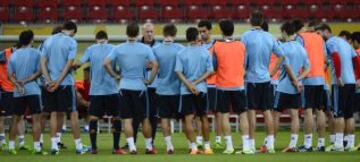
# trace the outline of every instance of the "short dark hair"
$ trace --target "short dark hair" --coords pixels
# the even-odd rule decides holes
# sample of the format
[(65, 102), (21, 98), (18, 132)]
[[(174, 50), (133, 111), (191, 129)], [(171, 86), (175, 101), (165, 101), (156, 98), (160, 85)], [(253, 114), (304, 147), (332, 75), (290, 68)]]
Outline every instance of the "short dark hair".
[(98, 40), (102, 39), (106, 39), (107, 41), (108, 37), (108, 36), (107, 32), (103, 31), (105, 30), (102, 30), (98, 31), (95, 38)]
[(319, 23), (319, 22), (315, 20), (311, 20), (310, 22), (309, 20), (308, 27), (315, 27), (320, 24)]
[(62, 28), (66, 30), (74, 30), (74, 33), (77, 33), (77, 26), (75, 22), (71, 21), (66, 21), (68, 22), (65, 22)]
[(294, 27), (292, 23), (288, 21), (286, 21), (286, 22), (282, 24), (280, 28), (282, 32), (284, 32), (288, 35), (294, 35), (295, 33), (295, 31)]
[(24, 30), (26, 31), (22, 31), (19, 36), (19, 42), (21, 45), (22, 46), (26, 46), (30, 44), (34, 37), (34, 34), (32, 30)]
[(360, 31), (356, 31), (358, 32), (353, 32), (351, 36), (351, 38), (353, 42), (356, 41), (359, 43), (360, 43)]
[(352, 35), (351, 32), (350, 32), (346, 30), (342, 30), (339, 34), (340, 37), (345, 37), (347, 41), (348, 40), (351, 40), (352, 39)]
[(172, 37), (176, 36), (177, 32), (177, 30), (176, 26), (172, 23), (168, 24), (166, 24), (163, 28), (163, 35), (166, 36), (174, 36)]
[(264, 17), (263, 13), (259, 10), (256, 10), (252, 12), (250, 17), (250, 21), (251, 25), (256, 26), (260, 26), (262, 25), (264, 21)]
[(292, 22), (295, 32), (297, 32), (301, 30), (304, 26), (304, 22), (300, 19), (295, 19), (293, 20), (292, 21)]
[(189, 27), (186, 31), (186, 38), (188, 42), (192, 41), (196, 41), (198, 39), (199, 33), (197, 28), (193, 27)]
[(198, 27), (205, 27), (209, 30), (213, 29), (212, 28), (212, 23), (210, 21), (206, 20), (202, 20), (198, 23)]
[(62, 28), (62, 26), (55, 26), (53, 29), (51, 34), (54, 35), (61, 32)]
[(225, 36), (232, 36), (234, 32), (234, 23), (230, 20), (223, 20), (219, 22), (219, 25), (222, 32)]
[(139, 25), (137, 23), (133, 22), (129, 24), (128, 24), (126, 28), (126, 32), (127, 36), (132, 37), (137, 37), (139, 34)]
[(269, 31), (269, 26), (267, 22), (265, 20), (261, 26), (262, 29), (267, 32)]
[(332, 31), (329, 25), (324, 23), (321, 24), (315, 27), (315, 30), (319, 30), (323, 31), (328, 30), (331, 34), (332, 32)]

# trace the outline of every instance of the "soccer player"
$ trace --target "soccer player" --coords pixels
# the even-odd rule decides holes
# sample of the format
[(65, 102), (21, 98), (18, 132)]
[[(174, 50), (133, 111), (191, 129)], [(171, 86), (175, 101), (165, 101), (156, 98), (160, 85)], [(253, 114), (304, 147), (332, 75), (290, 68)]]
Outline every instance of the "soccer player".
[(119, 102), (119, 95), (117, 89), (117, 85), (116, 80), (109, 75), (106, 71), (103, 65), (105, 58), (110, 55), (111, 51), (114, 49), (114, 45), (108, 44), (108, 34), (102, 30), (97, 33), (95, 38), (97, 43), (91, 46), (86, 49), (84, 54), (80, 60), (80, 66), (88, 62), (90, 63), (91, 72), (90, 76), (91, 76), (90, 90), (89, 94), (90, 96), (89, 119), (89, 132), (91, 144), (91, 154), (98, 154), (97, 147), (97, 140), (98, 122), (99, 118), (102, 118), (105, 114), (112, 117), (113, 143), (113, 154), (122, 154), (126, 153), (119, 147), (120, 136), (121, 130), (120, 111)]
[[(214, 72), (207, 80), (207, 85), (208, 93), (207, 91), (208, 97), (208, 105), (209, 111), (212, 111), (215, 115), (215, 132), (216, 134), (215, 139), (215, 143), (213, 147), (217, 149), (221, 149), (225, 147), (223, 146), (222, 141), (222, 134), (221, 117), (221, 113), (216, 111), (216, 87), (215, 85), (216, 77)], [(200, 34), (201, 38), (202, 45), (201, 45), (204, 49), (208, 50), (212, 47), (215, 42), (215, 41), (211, 36), (212, 25), (210, 21), (203, 20), (198, 23), (198, 30)], [(201, 134), (201, 125), (197, 124), (198, 130), (197, 128), (198, 134), (196, 138), (197, 144), (202, 144), (203, 138)]]
[(244, 67), (245, 61), (245, 55), (246, 51), (243, 43), (239, 41), (235, 41), (232, 36), (234, 32), (234, 23), (230, 20), (224, 20), (219, 23), (223, 39), (214, 43), (210, 50), (214, 58), (216, 73), (217, 76), (215, 84), (216, 85), (217, 105), (217, 111), (222, 114), (222, 129), (224, 133), (224, 137), (226, 144), (226, 148), (223, 153), (226, 154), (230, 154), (234, 153), (234, 147), (232, 142), (231, 129), (229, 121), (230, 112), (232, 107), (232, 112), (239, 114), (240, 118), (240, 127), (242, 134), (242, 138), (243, 150), (237, 153), (252, 154), (256, 153), (250, 149), (249, 142), (249, 128), (247, 114), (244, 80), (245, 71)]
[(40, 53), (38, 50), (31, 48), (31, 44), (33, 40), (34, 36), (33, 32), (30, 30), (22, 31), (19, 37), (19, 41), (21, 48), (15, 51), (11, 56), (8, 65), (8, 77), (14, 86), (15, 85), (13, 94), (14, 98), (13, 107), (13, 113), (12, 124), (10, 128), (9, 139), (9, 150), (8, 150), (10, 154), (18, 154), (15, 150), (15, 144), (14, 140), (18, 125), (26, 110), (28, 108), (31, 110), (32, 118), (33, 138), (34, 144), (34, 154), (44, 155), (48, 153), (42, 151), (42, 148), (40, 144), (40, 137), (41, 131), (40, 127), (41, 99), (40, 95), (41, 95), (39, 86), (37, 85), (36, 80), (41, 74), (40, 65)]
[[(61, 121), (63, 122), (58, 122), (58, 130), (56, 134), (57, 138), (58, 147), (61, 149), (65, 149), (67, 148), (66, 146), (61, 140), (62, 133), (66, 131), (66, 126), (65, 122), (66, 116), (64, 116), (64, 120)], [(45, 97), (46, 89), (46, 82), (44, 76), (40, 76), (38, 80), (38, 84), (39, 84), (41, 89), (42, 105), (42, 109), (44, 109), (45, 103), (48, 101), (43, 97)], [(50, 114), (51, 113), (44, 111), (42, 111), (41, 116), (41, 132), (44, 132), (46, 121), (49, 118)], [(55, 26), (52, 31), (51, 35), (54, 35), (60, 33), (62, 30), (62, 25), (58, 25), (60, 26)], [(43, 47), (43, 45), (46, 40), (40, 44), (38, 48), (42, 53)], [(43, 134), (41, 134), (40, 139), (42, 145), (43, 143)]]
[(204, 154), (214, 154), (210, 147), (209, 137), (208, 122), (206, 111), (207, 107), (207, 90), (206, 79), (210, 76), (213, 71), (213, 67), (211, 59), (209, 52), (201, 47), (199, 43), (200, 39), (198, 29), (190, 26), (186, 31), (186, 38), (189, 45), (183, 50), (177, 54), (176, 58), (176, 62), (175, 71), (181, 82), (180, 95), (180, 101), (179, 112), (184, 116), (185, 132), (187, 138), (191, 143), (191, 149), (190, 154), (193, 155), (202, 153), (202, 151), (198, 150), (195, 139), (196, 133), (195, 135), (194, 129), (192, 123), (195, 116), (199, 116), (202, 123), (203, 134), (205, 142), (204, 147)]
[[(17, 49), (21, 47), (22, 46), (18, 43), (13, 46), (13, 47), (5, 49), (5, 50), (1, 52), (2, 60), (1, 58), (0, 65), (0, 90), (1, 94), (0, 99), (0, 111), (1, 109), (0, 116), (0, 150), (7, 150), (8, 146), (6, 141), (4, 123), (5, 116), (9, 116), (13, 115), (13, 94), (14, 86), (7, 76), (7, 69), (9, 61), (11, 56)], [(25, 124), (23, 119), (22, 119), (18, 122), (17, 131), (17, 136), (19, 144), (19, 150), (32, 150), (30, 149), (32, 148), (25, 144)]]
[[(332, 58), (335, 70), (335, 79), (337, 86), (333, 86), (334, 96), (334, 108), (335, 126), (335, 130), (336, 134), (334, 147), (329, 151), (344, 151), (344, 132), (348, 133), (348, 141), (345, 150), (351, 151), (355, 150), (354, 143), (355, 145), (355, 134), (354, 136), (355, 122), (353, 117), (354, 111), (354, 102), (355, 90), (356, 86), (360, 84), (360, 80), (356, 80), (353, 67), (358, 68), (360, 67), (360, 59), (357, 55), (355, 51), (349, 43), (343, 39), (332, 35), (332, 31), (330, 27), (326, 24), (322, 24), (316, 27), (317, 31), (321, 34), (326, 41), (326, 45), (328, 53)], [(356, 71), (358, 76), (359, 71)]]
[(174, 43), (174, 38), (176, 37), (177, 29), (174, 24), (166, 24), (163, 28), (163, 34), (164, 38), (163, 42), (155, 46), (153, 50), (159, 64), (158, 84), (156, 90), (159, 97), (159, 115), (161, 119), (161, 124), (166, 145), (166, 150), (168, 154), (174, 154), (174, 147), (172, 143), (171, 137), (170, 122), (171, 119), (178, 119), (180, 116), (178, 112), (179, 103), (180, 83), (177, 77), (175, 72), (176, 54), (185, 48), (182, 44)]
[(265, 152), (274, 153), (274, 130), (273, 119), (271, 111), (270, 111), (273, 106), (271, 104), (271, 98), (270, 94), (272, 93), (270, 84), (271, 78), (268, 70), (271, 54), (273, 53), (279, 57), (278, 62), (282, 61), (283, 57), (283, 52), (278, 43), (270, 33), (266, 32), (261, 29), (261, 25), (263, 24), (264, 17), (262, 12), (258, 11), (254, 11), (251, 15), (250, 20), (252, 27), (253, 28), (246, 32), (241, 36), (241, 41), (244, 43), (246, 50), (245, 69), (246, 73), (245, 77), (247, 97), (247, 102), (249, 116), (250, 138), (250, 147), (255, 153), (255, 141), (256, 119), (256, 109), (259, 109), (263, 111), (265, 122), (267, 129), (267, 141), (266, 146), (262, 147), (261, 152)]
[[(354, 49), (355, 49), (357, 53), (357, 57), (360, 57), (360, 32), (353, 32), (351, 37)], [(355, 99), (353, 100), (355, 100), (354, 104), (355, 108), (355, 111), (360, 111), (360, 87), (357, 86), (356, 89)], [(356, 147), (358, 151), (360, 147), (360, 144), (359, 143)], [(357, 71), (359, 71), (360, 69), (358, 68), (356, 68), (355, 71), (355, 74), (357, 74), (356, 70)], [(356, 78), (357, 79), (359, 79), (360, 77), (359, 75), (355, 75)]]
[[(285, 42), (280, 45), (283, 50), (285, 54), (285, 59), (281, 66), (281, 70), (280, 79), (276, 91), (276, 97), (274, 106), (275, 110), (280, 112), (286, 108), (291, 118), (291, 139), (288, 147), (283, 150), (283, 152), (295, 152), (297, 143), (300, 124), (299, 120), (299, 116), (298, 112), (301, 105), (301, 93), (302, 87), (301, 83), (302, 81), (310, 71), (310, 66), (308, 58), (305, 50), (302, 45), (294, 40), (295, 36), (295, 30), (293, 24), (288, 21), (281, 26), (281, 30), (282, 38)], [(280, 66), (276, 65), (275, 70)], [(276, 71), (273, 70), (272, 74)]]
[[(133, 119), (138, 119), (141, 121), (143, 134), (145, 138), (146, 150), (146, 154), (156, 154), (152, 144), (151, 127), (149, 119), (149, 110), (146, 103), (147, 99), (147, 88), (146, 86), (152, 83), (158, 69), (158, 65), (150, 47), (136, 41), (139, 31), (139, 26), (135, 23), (131, 23), (127, 25), (126, 32), (128, 38), (127, 42), (121, 44), (115, 47), (109, 56), (105, 60), (104, 65), (108, 73), (114, 78), (120, 81), (119, 89), (120, 95), (121, 118), (123, 119), (125, 133), (129, 147), (130, 154), (136, 154), (137, 150), (134, 141), (134, 132), (132, 124)], [(149, 81), (144, 78), (144, 70), (148, 60), (150, 63), (152, 68)], [(119, 75), (113, 70), (113, 65), (118, 66), (121, 70)]]
[(304, 90), (303, 94), (302, 106), (304, 110), (304, 144), (298, 148), (300, 152), (309, 152), (313, 151), (312, 145), (313, 129), (314, 122), (313, 111), (315, 111), (316, 115), (316, 122), (318, 134), (318, 138), (317, 151), (325, 151), (325, 117), (323, 101), (325, 81), (325, 71), (327, 59), (326, 58), (326, 52), (325, 43), (321, 36), (314, 30), (315, 22), (310, 22), (306, 31), (304, 27), (304, 23), (300, 20), (294, 20), (293, 23), (297, 34), (296, 39), (305, 49), (307, 53), (310, 63), (310, 72), (307, 77), (303, 80)]
[[(148, 91), (147, 89), (148, 96), (149, 116), (149, 120), (151, 125), (152, 135), (153, 142), (155, 139), (157, 129), (158, 119), (158, 113), (157, 115), (158, 109), (158, 96), (156, 93), (157, 80), (157, 76), (156, 76), (152, 84), (148, 85)], [(155, 35), (155, 31), (154, 26), (152, 23), (145, 23), (142, 27), (142, 37), (140, 41), (142, 43), (151, 47), (151, 48), (154, 47), (159, 44), (159, 41), (155, 40), (154, 35)], [(134, 137), (135, 143), (136, 143), (138, 128), (141, 121), (137, 119), (133, 119)], [(147, 73), (145, 73), (147, 79), (151, 78), (150, 77), (151, 71), (151, 67), (147, 66)]]
[(77, 31), (77, 25), (73, 22), (69, 21), (64, 23), (62, 32), (51, 36), (44, 42), (41, 59), (41, 67), (43, 75), (46, 81), (46, 90), (43, 95), (45, 100), (44, 111), (50, 113), (51, 141), (51, 154), (55, 155), (59, 154), (58, 140), (56, 132), (60, 129), (59, 125), (63, 123), (65, 112), (70, 113), (71, 124), (73, 135), (75, 140), (76, 152), (78, 154), (82, 154), (86, 153), (87, 149), (82, 143), (80, 137), (80, 129), (79, 125), (78, 112), (76, 108), (76, 101), (74, 81), (71, 71), (77, 50), (77, 42), (73, 37)]
[[(279, 71), (278, 71), (273, 75), (271, 77), (271, 92), (273, 92), (274, 93), (270, 93), (271, 99), (270, 97), (271, 104), (269, 105), (273, 106), (275, 104), (273, 104), (275, 97), (276, 88), (278, 83), (279, 73)], [(276, 139), (276, 135), (279, 125), (278, 118), (280, 118), (281, 112), (276, 111), (272, 111), (272, 113), (274, 121), (274, 135)], [(271, 54), (270, 62), (269, 66), (269, 70), (270, 72), (275, 69), (275, 68), (277, 61), (277, 57), (275, 54)], [(263, 22), (263, 23), (261, 26), (262, 29), (267, 32), (269, 31), (269, 27), (267, 22)], [(267, 138), (265, 138), (264, 141), (263, 145), (265, 145), (267, 142)]]
[(88, 66), (83, 69), (83, 79), (81, 80), (77, 80), (75, 84), (76, 86), (76, 94), (77, 106), (79, 110), (79, 118), (83, 118), (84, 120), (87, 124), (83, 126), (83, 132), (88, 133), (90, 129), (89, 128), (89, 117), (88, 112), (89, 114), (90, 98), (90, 94), (89, 96), (90, 88), (90, 74), (91, 76), (90, 67)]
[(342, 30), (342, 32), (341, 30), (338, 36), (344, 39), (350, 44), (352, 44), (352, 33), (350, 33), (350, 32), (346, 30)]

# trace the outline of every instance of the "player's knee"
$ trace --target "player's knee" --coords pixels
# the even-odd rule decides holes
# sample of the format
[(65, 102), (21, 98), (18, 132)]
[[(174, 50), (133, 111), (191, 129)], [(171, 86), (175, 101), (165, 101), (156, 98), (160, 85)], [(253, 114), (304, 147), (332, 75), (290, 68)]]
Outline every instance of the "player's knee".
[(98, 121), (96, 120), (90, 120), (89, 125), (90, 133), (96, 133), (97, 131), (98, 125)]
[(112, 130), (114, 133), (118, 133), (121, 132), (121, 128), (122, 124), (121, 125), (121, 120), (117, 119), (114, 119), (112, 122)]

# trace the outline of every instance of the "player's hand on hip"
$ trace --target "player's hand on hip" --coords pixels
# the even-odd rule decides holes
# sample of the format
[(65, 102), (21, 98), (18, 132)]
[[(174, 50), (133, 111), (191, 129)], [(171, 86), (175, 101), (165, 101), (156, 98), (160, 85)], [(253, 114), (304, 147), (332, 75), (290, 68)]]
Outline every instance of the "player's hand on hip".
[(337, 83), (338, 87), (344, 87), (344, 84), (341, 78), (337, 78)]
[(144, 79), (143, 81), (145, 85), (150, 85), (152, 83), (148, 80)]
[(356, 84), (356, 88), (360, 88), (360, 79), (358, 80), (357, 80)]
[(47, 89), (49, 92), (53, 92), (57, 89), (59, 88), (60, 84), (59, 82), (50, 82), (48, 85)]

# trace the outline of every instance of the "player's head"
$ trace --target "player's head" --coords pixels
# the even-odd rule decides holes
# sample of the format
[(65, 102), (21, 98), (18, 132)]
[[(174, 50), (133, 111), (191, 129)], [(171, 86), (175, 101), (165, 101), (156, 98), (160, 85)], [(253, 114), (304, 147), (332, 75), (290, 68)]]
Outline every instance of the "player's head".
[(53, 29), (51, 34), (54, 35), (60, 33), (62, 30), (62, 26), (55, 26)]
[(353, 32), (351, 36), (352, 42), (355, 49), (356, 49), (360, 48), (360, 31), (356, 32)]
[(253, 26), (261, 26), (263, 24), (264, 20), (264, 16), (262, 12), (258, 10), (256, 10), (252, 12), (250, 16), (250, 24)]
[(145, 23), (142, 27), (142, 35), (144, 39), (144, 41), (153, 41), (154, 39), (154, 25), (151, 23)]
[(83, 69), (83, 79), (85, 80), (89, 80), (90, 78), (90, 66), (86, 67)]
[(224, 37), (225, 36), (232, 36), (234, 32), (234, 25), (233, 21), (229, 20), (223, 20), (219, 22), (219, 26), (221, 31)]
[(189, 27), (186, 31), (186, 38), (188, 42), (195, 42), (199, 40), (199, 33), (197, 28), (193, 27)]
[(325, 40), (329, 39), (332, 35), (332, 31), (329, 25), (328, 25), (324, 23), (322, 24), (321, 24), (315, 27), (315, 29)]
[(301, 30), (302, 30), (304, 26), (304, 22), (302, 20), (298, 19), (294, 19), (293, 21), (292, 19), (292, 23), (295, 31), (297, 33), (301, 32)]
[(21, 46), (27, 46), (32, 43), (34, 36), (34, 34), (32, 30), (24, 30), (26, 31), (22, 31), (19, 36), (19, 42)]
[(175, 25), (172, 23), (168, 24), (166, 24), (163, 28), (163, 36), (166, 37), (175, 37), (177, 33), (177, 29)]
[(128, 24), (126, 28), (126, 33), (128, 37), (132, 38), (136, 38), (139, 34), (139, 26), (138, 24), (133, 22), (133, 23)]
[(346, 30), (342, 30), (339, 34), (338, 36), (344, 39), (350, 43), (350, 45), (352, 40), (351, 39), (352, 34), (348, 31)]
[(75, 22), (72, 21), (68, 21), (64, 23), (62, 29), (62, 31), (66, 32), (69, 36), (73, 37), (77, 32), (77, 26)]
[(287, 21), (286, 22), (282, 24), (280, 28), (283, 40), (284, 39), (285, 39), (289, 37), (294, 35), (295, 34), (295, 30), (293, 24), (291, 22)]
[(202, 41), (206, 42), (206, 40), (207, 42), (210, 38), (212, 27), (212, 23), (210, 21), (206, 20), (203, 20), (199, 22), (197, 26), (198, 28), (198, 30), (201, 36)]
[(315, 27), (320, 24), (319, 23), (319, 22), (315, 20), (312, 20), (308, 22), (307, 26), (307, 30), (310, 31), (315, 31)]
[(265, 21), (264, 21), (261, 26), (262, 29), (267, 32), (269, 31), (269, 26), (267, 22)]
[(97, 42), (99, 43), (104, 42), (106, 42), (108, 40), (108, 36), (107, 32), (103, 31), (105, 30), (101, 30), (97, 32), (95, 37)]

